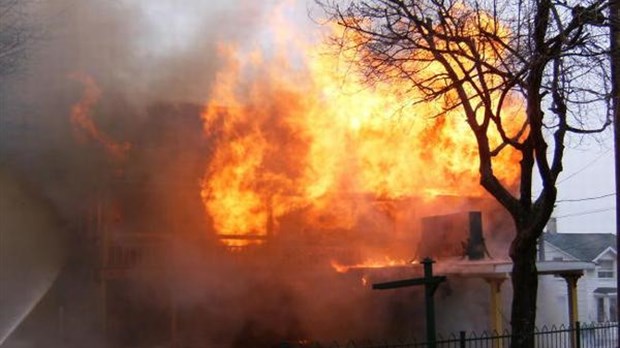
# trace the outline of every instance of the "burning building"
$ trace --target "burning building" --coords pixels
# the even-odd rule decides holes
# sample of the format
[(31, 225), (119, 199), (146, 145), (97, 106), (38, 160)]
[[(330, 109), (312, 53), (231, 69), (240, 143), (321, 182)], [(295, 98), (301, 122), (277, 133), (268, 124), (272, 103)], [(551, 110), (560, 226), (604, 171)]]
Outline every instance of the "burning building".
[[(36, 337), (37, 344), (67, 346), (126, 346), (227, 347), (270, 346), (283, 340), (338, 339), (411, 335), (422, 327), (418, 289), (380, 296), (371, 291), (370, 282), (419, 272), (411, 262), (426, 256), (460, 260), (465, 255), (504, 257), (513, 229), (506, 214), (479, 186), (475, 139), (458, 110), (445, 110), (441, 100), (419, 104), (406, 86), (381, 83), (368, 87), (362, 75), (349, 69), (350, 57), (334, 54), (333, 47), (293, 26), (300, 14), (281, 4), (262, 14), (255, 8), (247, 9), (248, 24), (222, 3), (216, 14), (210, 13), (209, 35), (189, 35), (196, 44), (160, 41), (163, 53), (143, 43), (158, 35), (142, 37), (138, 34), (157, 17), (154, 8), (141, 2), (137, 5), (80, 5), (71, 19), (78, 29), (64, 28), (72, 40), (56, 52), (55, 70), (41, 61), (41, 79), (62, 91), (60, 98), (39, 87), (46, 84), (32, 77), (20, 88), (36, 91), (16, 96), (15, 103), (32, 108), (44, 121), (26, 125), (25, 146), (7, 145), (11, 165), (22, 168), (56, 207), (55, 213), (66, 219), (70, 236), (66, 266), (49, 293), (12, 338)], [(516, 174), (512, 169), (518, 158), (507, 150), (500, 153), (494, 166), (505, 184), (515, 186)], [(516, 99), (506, 111), (506, 119), (518, 123), (522, 104)], [(465, 280), (443, 288), (443, 297), (449, 305), (454, 287), (468, 288)], [(38, 339), (29, 329), (52, 325), (56, 329)], [(126, 12), (140, 15), (141, 22), (121, 21)], [(449, 227), (433, 217), (456, 214)], [(248, 26), (243, 33), (235, 32), (240, 22)], [(192, 23), (193, 13), (178, 25)], [(139, 37), (124, 42), (127, 32)], [(451, 305), (439, 306), (439, 311), (449, 312)], [(41, 314), (51, 307), (54, 315)], [(255, 40), (245, 40), (252, 30)], [(26, 117), (14, 111), (13, 118)]]

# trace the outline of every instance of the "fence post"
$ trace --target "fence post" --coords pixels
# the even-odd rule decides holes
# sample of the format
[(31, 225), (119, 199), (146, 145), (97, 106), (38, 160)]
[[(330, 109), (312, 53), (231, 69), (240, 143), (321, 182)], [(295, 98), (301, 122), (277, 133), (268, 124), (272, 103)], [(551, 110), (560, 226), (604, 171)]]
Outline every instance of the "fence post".
[(574, 336), (575, 338), (574, 347), (576, 348), (580, 348), (581, 346), (581, 336), (580, 327), (580, 323), (581, 322), (577, 321), (575, 323), (575, 332)]
[(466, 333), (465, 331), (461, 331), (460, 330), (459, 335), (460, 348), (466, 348)]

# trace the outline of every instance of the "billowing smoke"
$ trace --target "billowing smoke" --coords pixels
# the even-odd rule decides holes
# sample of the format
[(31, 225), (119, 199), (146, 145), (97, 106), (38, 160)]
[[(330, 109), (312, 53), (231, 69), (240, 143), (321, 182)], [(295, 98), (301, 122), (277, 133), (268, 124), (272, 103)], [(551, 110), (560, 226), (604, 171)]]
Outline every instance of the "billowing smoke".
[[(222, 43), (270, 45), (261, 30), (281, 1), (120, 0), (114, 1), (70, 0), (29, 3), (26, 27), (38, 33), (20, 69), (1, 81), (0, 165), (13, 179), (0, 178), (2, 187), (14, 187), (16, 181), (27, 183), (28, 190), (20, 191), (25, 204), (4, 204), (2, 213), (17, 217), (31, 213), (34, 226), (2, 225), (2, 236), (10, 230), (22, 231), (24, 247), (37, 256), (46, 284), (25, 287), (32, 289), (52, 288), (46, 295), (34, 294), (20, 315), (28, 319), (7, 340), (7, 348), (21, 344), (52, 347), (117, 346), (249, 347), (272, 346), (286, 340), (361, 338), (410, 335), (420, 327), (423, 305), (415, 300), (420, 289), (378, 296), (369, 289), (364, 272), (336, 273), (332, 266), (333, 259), (354, 264), (377, 252), (408, 260), (414, 256), (418, 235), (407, 235), (418, 227), (419, 217), (470, 209), (487, 209), (485, 203), (457, 200), (449, 206), (423, 206), (424, 199), (376, 202), (364, 197), (355, 206), (365, 213), (350, 230), (340, 229), (326, 231), (304, 227), (305, 206), (278, 219), (268, 243), (242, 250), (229, 250), (218, 239), (212, 218), (205, 213), (200, 185), (214, 153), (218, 137), (205, 135), (201, 115), (215, 88), (216, 74), (225, 63), (221, 61)], [(287, 11), (301, 22), (308, 21), (306, 4), (297, 4)], [(14, 257), (13, 271), (25, 272), (30, 259)], [(45, 229), (51, 233), (40, 239), (26, 231)], [(14, 326), (0, 327), (0, 346), (4, 335)], [(396, 272), (385, 276), (407, 276)], [(107, 271), (99, 266), (111, 265)]]

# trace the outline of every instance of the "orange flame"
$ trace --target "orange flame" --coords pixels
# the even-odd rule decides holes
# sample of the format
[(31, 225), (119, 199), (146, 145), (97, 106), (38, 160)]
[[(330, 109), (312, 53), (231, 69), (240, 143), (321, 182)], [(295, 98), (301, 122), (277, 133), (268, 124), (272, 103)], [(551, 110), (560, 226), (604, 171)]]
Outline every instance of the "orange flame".
[(337, 261), (333, 260), (330, 262), (331, 266), (336, 272), (341, 273), (345, 273), (352, 269), (375, 268), (397, 267), (402, 266), (407, 266), (415, 263), (412, 261), (407, 261), (403, 259), (394, 259), (386, 256), (382, 259), (368, 259), (363, 262), (355, 264), (349, 265), (345, 265)]
[[(479, 185), (477, 146), (474, 137), (460, 110), (444, 111), (446, 107), (441, 100), (423, 104), (410, 102), (422, 98), (405, 83), (379, 83), (370, 87), (364, 84), (364, 77), (349, 68), (342, 56), (332, 53), (326, 43), (300, 42), (301, 34), (279, 16), (275, 16), (272, 41), (273, 53), (257, 46), (249, 49), (232, 45), (220, 45), (219, 54), (226, 63), (217, 74), (212, 93), (203, 112), (204, 128), (207, 135), (213, 138), (214, 150), (202, 183), (202, 198), (217, 234), (224, 235), (263, 237), (276, 232), (280, 218), (293, 211), (303, 211), (306, 224), (314, 227), (351, 229), (365, 211), (355, 197), (395, 199), (405, 197), (424, 197), (431, 199), (438, 195), (478, 196), (484, 192)], [(516, 174), (512, 166), (518, 160), (514, 152), (503, 151), (493, 164), (497, 175), (509, 185), (515, 184)], [(237, 246), (259, 243), (264, 239), (222, 239), (225, 244)], [(513, 115), (505, 119), (518, 119), (521, 104), (517, 101), (505, 112)], [(425, 73), (430, 74), (440, 67), (431, 65)], [(499, 143), (499, 135), (491, 134), (493, 141)]]
[(120, 143), (116, 142), (106, 134), (100, 131), (97, 127), (91, 116), (92, 110), (101, 98), (101, 91), (95, 82), (93, 78), (86, 74), (80, 73), (73, 73), (70, 78), (81, 83), (84, 87), (82, 99), (72, 107), (70, 119), (73, 126), (76, 138), (83, 142), (88, 139), (92, 139), (101, 144), (109, 156), (117, 160), (123, 160), (132, 145), (126, 142)]

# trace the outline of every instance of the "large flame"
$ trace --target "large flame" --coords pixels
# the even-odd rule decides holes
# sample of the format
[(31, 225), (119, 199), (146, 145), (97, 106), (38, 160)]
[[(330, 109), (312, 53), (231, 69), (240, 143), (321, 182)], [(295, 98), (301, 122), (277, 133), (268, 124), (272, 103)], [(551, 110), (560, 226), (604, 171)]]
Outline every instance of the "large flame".
[[(431, 199), (438, 195), (481, 195), (483, 190), (479, 185), (478, 160), (475, 139), (460, 110), (444, 111), (447, 106), (440, 101), (429, 103), (412, 103), (422, 98), (405, 82), (376, 83), (372, 86), (364, 85), (364, 78), (347, 64), (347, 58), (333, 53), (333, 47), (320, 41), (299, 42), (304, 35), (299, 33), (280, 16), (274, 16), (269, 43), (248, 48), (229, 44), (220, 46), (219, 55), (225, 63), (217, 75), (212, 92), (203, 113), (205, 133), (213, 139), (214, 149), (202, 186), (203, 201), (216, 231), (227, 245), (236, 246), (258, 243), (268, 234), (277, 232), (279, 219), (292, 211), (302, 211), (308, 225), (326, 228), (352, 228), (365, 208), (359, 204), (359, 197), (390, 199), (409, 197)], [(505, 151), (493, 162), (496, 173), (508, 186), (515, 182), (516, 172), (512, 167), (518, 159), (514, 152)], [(516, 119), (520, 104), (516, 103), (509, 111)], [(425, 73), (429, 75), (441, 67), (430, 64)], [(499, 143), (498, 134), (491, 134), (494, 142)]]

